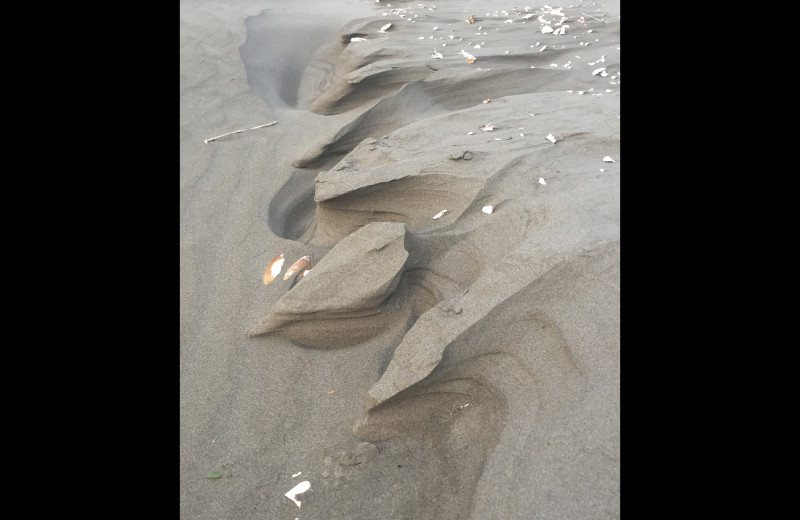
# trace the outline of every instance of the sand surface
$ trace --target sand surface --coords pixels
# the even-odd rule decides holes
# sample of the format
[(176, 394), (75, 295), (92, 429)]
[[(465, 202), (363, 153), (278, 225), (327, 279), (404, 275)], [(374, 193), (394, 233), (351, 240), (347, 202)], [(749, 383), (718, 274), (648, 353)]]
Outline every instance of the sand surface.
[[(180, 2), (180, 514), (184, 519), (576, 519), (620, 517), (619, 283), (620, 269), (620, 11), (618, 1), (520, 5), (497, 1), (245, 0), (231, 3), (204, 0)], [(306, 255), (310, 268), (283, 279), (289, 267)], [(305, 481), (311, 485), (292, 500), (284, 494)], [(270, 281), (268, 265), (282, 253), (283, 262)]]

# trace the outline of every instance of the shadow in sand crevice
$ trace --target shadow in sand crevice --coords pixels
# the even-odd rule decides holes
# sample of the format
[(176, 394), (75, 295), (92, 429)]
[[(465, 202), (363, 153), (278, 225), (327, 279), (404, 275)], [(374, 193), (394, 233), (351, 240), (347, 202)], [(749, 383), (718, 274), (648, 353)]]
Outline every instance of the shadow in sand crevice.
[(316, 225), (316, 204), (314, 200), (314, 182), (318, 172), (301, 169), (294, 169), (285, 184), (271, 197), (263, 196), (259, 206), (259, 217), (277, 237), (308, 243), (313, 235)]

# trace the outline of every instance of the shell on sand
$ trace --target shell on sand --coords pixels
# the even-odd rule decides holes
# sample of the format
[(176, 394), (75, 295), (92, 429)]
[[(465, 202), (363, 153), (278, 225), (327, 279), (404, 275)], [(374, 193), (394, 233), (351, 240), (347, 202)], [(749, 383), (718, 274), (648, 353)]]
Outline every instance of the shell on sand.
[(263, 284), (268, 284), (276, 278), (280, 272), (283, 264), (285, 260), (284, 258), (284, 254), (281, 253), (272, 260), (267, 266), (264, 273), (263, 280)]
[(308, 273), (312, 268), (313, 267), (311, 263), (308, 263), (303, 269), (298, 276), (298, 279), (302, 278), (308, 274)]
[(303, 256), (289, 267), (284, 275), (283, 280), (287, 280), (300, 270), (304, 268), (309, 261), (309, 256)]

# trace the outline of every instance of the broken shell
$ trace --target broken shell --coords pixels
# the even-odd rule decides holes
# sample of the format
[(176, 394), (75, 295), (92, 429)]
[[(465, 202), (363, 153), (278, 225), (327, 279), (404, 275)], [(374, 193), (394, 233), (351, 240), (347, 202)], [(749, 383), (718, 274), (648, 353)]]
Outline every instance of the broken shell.
[(287, 280), (300, 270), (304, 268), (309, 261), (309, 256), (303, 256), (293, 264), (289, 267), (284, 275), (283, 280)]
[(615, 161), (614, 159), (609, 156), (605, 156), (603, 159), (604, 162), (609, 162), (614, 163)]
[(540, 177), (538, 181), (540, 184), (545, 185), (546, 183), (544, 179)]
[(285, 496), (297, 504), (298, 507), (301, 507), (301, 502), (295, 498), (298, 495), (303, 493), (307, 491), (311, 486), (309, 481), (304, 481), (298, 484), (285, 494)]
[(263, 284), (268, 284), (274, 280), (280, 272), (282, 268), (284, 261), (284, 254), (278, 254), (267, 266), (263, 278)]
[(479, 127), (482, 131), (493, 131), (494, 129), (493, 125), (491, 124), (485, 124)]
[(493, 208), (491, 205), (487, 205), (482, 208), (482, 211), (487, 214), (491, 214), (493, 210)]
[(382, 26), (379, 32), (382, 33), (386, 33), (386, 30), (390, 28), (392, 25), (393, 24), (389, 23), (383, 26)]
[(434, 49), (431, 55), (431, 58), (438, 59), (443, 59), (443, 55), (435, 49)]
[(444, 214), (449, 210), (445, 209), (441, 211), (434, 216), (433, 215), (433, 219), (437, 219), (444, 215)]
[(310, 261), (300, 273), (298, 276), (298, 279), (302, 278), (308, 274), (308, 273), (312, 268), (313, 267)]
[(466, 21), (470, 24), (474, 23), (474, 17), (472, 16), (470, 16)]
[(555, 137), (551, 133), (547, 135), (546, 138), (548, 140), (552, 143), (554, 144), (556, 141)]

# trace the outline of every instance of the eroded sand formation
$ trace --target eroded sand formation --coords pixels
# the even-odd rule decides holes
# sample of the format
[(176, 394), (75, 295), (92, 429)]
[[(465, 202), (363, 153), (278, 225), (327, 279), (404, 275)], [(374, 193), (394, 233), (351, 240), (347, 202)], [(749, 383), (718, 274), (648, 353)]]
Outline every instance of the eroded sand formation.
[[(580, 430), (562, 433), (586, 419), (588, 396), (615, 377), (614, 368), (591, 366), (592, 349), (614, 349), (618, 341), (619, 175), (605, 172), (604, 156), (619, 159), (619, 96), (601, 95), (610, 81), (586, 66), (550, 68), (575, 56), (577, 43), (542, 33), (536, 35), (551, 52), (517, 47), (511, 55), (502, 51), (518, 38), (529, 38), (534, 27), (523, 25), (525, 10), (466, 23), (456, 7), (442, 6), (412, 28), (398, 23), (381, 33), (387, 17), (356, 20), (344, 27), (335, 41), (319, 51), (300, 87), (299, 105), (319, 114), (353, 114), (337, 131), (313, 144), (295, 162), (289, 197), (271, 201), (269, 224), (277, 235), (324, 250), (311, 272), (285, 293), (250, 331), (250, 335), (279, 334), (301, 345), (321, 349), (350, 347), (370, 341), (391, 353), (383, 371), (364, 397), (364, 413), (352, 428), (356, 436), (371, 443), (399, 437), (440, 462), (438, 479), (452, 479), (451, 494), (415, 513), (432, 518), (520, 518), (531, 502), (523, 497), (498, 504), (485, 497), (503, 495), (500, 484), (510, 468), (531, 472), (530, 464), (514, 460), (513, 452), (526, 449), (543, 471), (574, 476), (577, 467), (559, 462), (570, 444), (587, 442)], [(563, 8), (572, 32), (604, 36), (592, 51), (609, 71), (618, 70), (619, 21), (582, 18), (579, 8)], [(469, 64), (448, 45), (446, 59), (432, 58), (432, 44), (421, 24), (450, 28), (455, 48), (464, 48), (478, 28), (489, 33), (503, 29), (504, 41)], [(611, 475), (617, 466), (592, 455), (586, 463)], [(372, 448), (359, 446), (376, 465), (371, 477), (380, 475)], [(289, 224), (286, 207), (302, 208)]]

